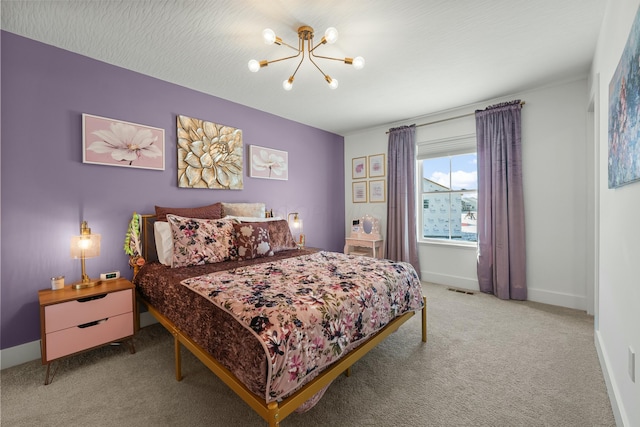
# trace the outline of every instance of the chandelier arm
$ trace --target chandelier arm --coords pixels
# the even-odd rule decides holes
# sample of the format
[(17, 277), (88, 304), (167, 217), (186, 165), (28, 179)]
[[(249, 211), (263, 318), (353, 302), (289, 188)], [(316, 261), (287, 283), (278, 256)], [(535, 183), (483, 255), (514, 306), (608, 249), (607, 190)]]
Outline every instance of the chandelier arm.
[(346, 62), (345, 59), (346, 58), (339, 58), (329, 57), (317, 55), (312, 55), (316, 58), (319, 58), (333, 60), (342, 62)]
[[(281, 58), (269, 61), (267, 61), (267, 64), (271, 64), (273, 63), (282, 61), (295, 58), (299, 56), (302, 52), (299, 51), (298, 54), (292, 56), (286, 57)], [(304, 59), (304, 54), (303, 57)]]
[(309, 59), (313, 64), (321, 73), (326, 79), (327, 75), (322, 70), (316, 63), (310, 55), (309, 58)]
[(291, 76), (291, 77), (295, 77), (295, 76), (301, 65), (304, 60), (304, 54), (303, 57), (298, 64), (293, 73)]
[(309, 43), (309, 52), (312, 53), (315, 49), (324, 44), (326, 44), (326, 39), (323, 37), (319, 43), (312, 48), (311, 47), (311, 43)]
[(281, 41), (280, 44), (281, 45), (287, 46), (288, 47), (294, 50), (295, 50), (299, 51), (300, 49), (299, 47), (297, 48), (293, 46), (292, 46), (287, 43), (283, 41)]
[(302, 56), (302, 57), (291, 77), (295, 77), (296, 74), (304, 60), (305, 57), (304, 42), (302, 39), (300, 39), (299, 44), (299, 49), (298, 47), (299, 52), (296, 56), (300, 55), (301, 52)]

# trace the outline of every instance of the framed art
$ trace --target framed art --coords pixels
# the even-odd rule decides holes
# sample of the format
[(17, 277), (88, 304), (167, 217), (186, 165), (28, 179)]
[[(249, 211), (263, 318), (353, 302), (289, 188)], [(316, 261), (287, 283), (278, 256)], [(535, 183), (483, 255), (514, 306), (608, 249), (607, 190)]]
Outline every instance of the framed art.
[(352, 199), (353, 203), (367, 203), (367, 181), (358, 181), (356, 182), (352, 182)]
[(386, 181), (384, 180), (369, 181), (369, 202), (373, 203), (380, 202), (386, 202)]
[(367, 176), (366, 161), (366, 157), (358, 157), (352, 159), (352, 179), (359, 179), (366, 178)]
[(250, 177), (259, 178), (281, 180), (288, 180), (288, 152), (254, 145), (250, 145)]
[(242, 130), (232, 127), (182, 115), (177, 115), (178, 188), (187, 188), (228, 189), (243, 189), (243, 147)]
[(640, 91), (640, 79), (638, 75), (638, 58), (640, 54), (640, 9), (638, 9), (625, 46), (618, 64), (609, 86), (608, 158), (608, 188), (613, 189), (632, 182), (640, 180), (640, 103), (637, 96)]
[(383, 154), (374, 155), (368, 156), (368, 173), (370, 178), (377, 177), (384, 177), (386, 173), (385, 170), (385, 155)]
[(97, 164), (115, 166), (161, 170), (165, 170), (165, 155), (164, 129), (86, 114), (82, 114), (82, 121), (83, 163)]

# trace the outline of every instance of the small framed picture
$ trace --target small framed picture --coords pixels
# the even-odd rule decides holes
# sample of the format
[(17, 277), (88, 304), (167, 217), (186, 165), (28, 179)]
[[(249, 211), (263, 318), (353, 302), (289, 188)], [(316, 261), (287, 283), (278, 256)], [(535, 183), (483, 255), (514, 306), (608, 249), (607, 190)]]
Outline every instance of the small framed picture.
[(352, 182), (352, 197), (353, 203), (367, 203), (367, 182), (365, 181)]
[(369, 202), (375, 203), (378, 202), (386, 202), (386, 181), (384, 180), (369, 181)]
[(384, 177), (386, 172), (385, 171), (385, 155), (383, 154), (374, 155), (368, 156), (368, 174), (370, 178), (377, 177)]
[(250, 145), (249, 149), (250, 153), (250, 177), (279, 180), (288, 180), (288, 152), (254, 145)]
[(359, 179), (367, 177), (366, 157), (358, 157), (352, 159), (352, 179)]

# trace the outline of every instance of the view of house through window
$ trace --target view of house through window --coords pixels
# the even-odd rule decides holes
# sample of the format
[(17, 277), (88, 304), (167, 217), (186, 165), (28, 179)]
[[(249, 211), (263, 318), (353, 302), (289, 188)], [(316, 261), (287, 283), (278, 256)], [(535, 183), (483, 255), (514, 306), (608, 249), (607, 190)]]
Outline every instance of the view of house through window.
[(459, 241), (477, 242), (477, 153), (470, 153), (450, 156), (422, 159), (419, 165), (422, 171), (421, 196), (422, 216), (421, 221), (422, 237), (428, 239), (441, 239)]

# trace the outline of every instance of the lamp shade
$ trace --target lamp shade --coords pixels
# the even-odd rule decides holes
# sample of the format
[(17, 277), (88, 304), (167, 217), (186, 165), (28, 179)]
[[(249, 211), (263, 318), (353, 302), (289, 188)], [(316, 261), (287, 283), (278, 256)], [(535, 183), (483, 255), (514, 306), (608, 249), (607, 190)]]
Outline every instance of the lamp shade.
[(78, 236), (72, 236), (71, 241), (70, 252), (71, 258), (75, 259), (90, 258), (96, 257), (100, 255), (100, 246), (101, 236), (98, 234), (85, 234)]

